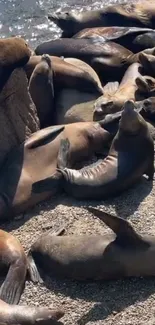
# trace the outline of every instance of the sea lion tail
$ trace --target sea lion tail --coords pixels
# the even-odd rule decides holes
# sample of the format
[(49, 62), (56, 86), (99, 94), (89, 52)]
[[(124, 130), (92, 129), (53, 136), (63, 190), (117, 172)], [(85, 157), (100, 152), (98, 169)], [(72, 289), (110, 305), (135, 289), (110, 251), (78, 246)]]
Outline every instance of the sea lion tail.
[(35, 283), (43, 283), (43, 280), (41, 278), (36, 265), (34, 260), (31, 254), (31, 251), (30, 251), (27, 257), (28, 263), (28, 274), (30, 278), (31, 281)]

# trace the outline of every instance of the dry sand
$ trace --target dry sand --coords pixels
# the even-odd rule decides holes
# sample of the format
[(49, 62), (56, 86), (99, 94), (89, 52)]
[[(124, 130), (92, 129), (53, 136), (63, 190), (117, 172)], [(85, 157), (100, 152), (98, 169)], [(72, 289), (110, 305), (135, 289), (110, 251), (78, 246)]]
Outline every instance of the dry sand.
[[(89, 324), (128, 325), (140, 325), (145, 324), (150, 325), (155, 324), (155, 278), (143, 279), (144, 278), (94, 283), (81, 283), (63, 280), (50, 279), (46, 277), (45, 282), (40, 285), (35, 285), (27, 281), (25, 289), (19, 304), (44, 305), (62, 306), (66, 312), (63, 320), (66, 325), (76, 324), (80, 325)], [(154, 208), (155, 192), (155, 188), (144, 176), (140, 183), (117, 198), (104, 202), (93, 202), (77, 201), (64, 195), (55, 198), (36, 207), (28, 213), (24, 215), (22, 219), (3, 225), (2, 229), (12, 232), (21, 242), (27, 251), (36, 238), (44, 231), (46, 227), (50, 226), (52, 231), (57, 230), (60, 226), (65, 226), (67, 234), (82, 233), (105, 233), (110, 231), (103, 223), (90, 215), (84, 208), (85, 205), (91, 205), (113, 213), (130, 221), (134, 227), (142, 233), (155, 234), (155, 213)]]

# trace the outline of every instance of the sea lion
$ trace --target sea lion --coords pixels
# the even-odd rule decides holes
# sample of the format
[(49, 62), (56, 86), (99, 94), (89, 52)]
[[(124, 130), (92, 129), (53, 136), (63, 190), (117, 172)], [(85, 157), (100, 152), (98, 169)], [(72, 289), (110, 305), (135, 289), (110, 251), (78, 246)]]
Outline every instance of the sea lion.
[(130, 65), (126, 71), (120, 84), (117, 82), (112, 83), (108, 83), (103, 89), (104, 95), (97, 99), (94, 105), (94, 115), (93, 119), (96, 120), (103, 118), (107, 114), (114, 113), (122, 109), (123, 106), (126, 101), (129, 100), (137, 101), (141, 99), (142, 95), (150, 92), (153, 87), (155, 88), (155, 79), (148, 76), (142, 76), (141, 72), (142, 66), (138, 63), (134, 63)]
[(30, 57), (31, 53), (31, 51), (27, 43), (23, 38), (15, 37), (10, 37), (12, 38), (0, 39), (0, 63), (1, 67), (0, 72), (0, 89), (2, 89), (5, 83), (9, 77), (11, 73), (15, 68), (24, 66), (28, 61)]
[[(83, 61), (74, 59), (68, 58), (65, 60), (61, 58), (54, 56), (49, 56), (50, 58), (53, 71), (54, 89), (55, 93), (57, 93), (63, 88), (79, 89), (81, 93), (87, 91), (91, 93), (102, 94), (103, 94), (103, 91), (101, 83), (99, 79), (99, 78), (95, 72), (89, 65), (84, 62)], [(25, 65), (25, 69), (28, 79), (30, 79), (30, 77), (37, 64), (41, 62), (41, 56), (39, 56), (33, 55), (35, 56), (31, 56), (26, 66)], [(72, 63), (73, 60), (76, 60), (76, 62)]]
[(63, 324), (57, 321), (64, 316), (64, 312), (60, 309), (56, 309), (49, 307), (22, 306), (14, 305), (13, 306), (8, 304), (1, 300), (0, 301), (0, 323), (4, 325), (26, 325), (24, 324), (30, 325), (34, 324), (43, 325), (59, 325)]
[(124, 26), (133, 27), (131, 26), (138, 27), (155, 28), (155, 5), (154, 0), (148, 0), (135, 3), (125, 3), (106, 6), (100, 10), (92, 10), (79, 12), (78, 10), (61, 13), (63, 12), (55, 13), (48, 13), (48, 19), (54, 22), (57, 26), (61, 28), (63, 32), (61, 37), (70, 37), (82, 30), (86, 28), (98, 27), (115, 26)]
[(145, 71), (145, 72), (154, 77), (155, 77), (155, 56), (151, 54), (149, 54), (142, 52), (139, 56), (139, 60), (141, 64), (142, 64)]
[[(91, 66), (97, 73), (103, 84), (104, 83), (112, 80), (117, 77), (117, 81), (121, 80), (122, 77), (125, 72), (127, 67), (131, 64), (135, 62), (139, 62), (139, 55), (141, 52), (135, 54), (121, 45), (110, 41), (105, 42), (103, 38), (99, 38), (87, 39), (77, 39), (71, 38), (51, 40), (43, 43), (39, 45), (35, 50), (35, 54), (38, 55), (46, 54), (59, 56), (63, 54), (64, 58), (68, 57), (77, 58), (85, 62)], [(155, 54), (155, 48), (144, 50), (144, 53), (151, 54)]]
[(43, 178), (46, 178), (56, 171), (59, 148), (61, 139), (68, 138), (71, 144), (70, 151), (69, 165), (74, 166), (79, 162), (93, 155), (95, 153), (104, 153), (104, 147), (107, 151), (113, 138), (113, 134), (103, 127), (102, 121), (98, 123), (92, 122), (54, 126), (43, 129), (33, 134), (27, 141), (11, 151), (1, 170), (0, 195), (0, 221), (12, 218), (17, 214), (26, 211), (27, 209), (57, 193), (61, 188), (59, 180), (50, 191), (46, 191), (39, 194), (32, 193), (32, 184)]
[(58, 169), (54, 176), (52, 176), (33, 185), (33, 191), (37, 191), (37, 187), (41, 186), (44, 190), (53, 186), (55, 182), (55, 178), (59, 178), (61, 181), (65, 191), (74, 197), (82, 199), (99, 199), (108, 198), (119, 194), (130, 187), (140, 179), (143, 174), (149, 175), (148, 176), (149, 181), (153, 179), (154, 171), (154, 143), (149, 131), (148, 125), (141, 115), (135, 110), (135, 106), (133, 101), (126, 101), (124, 107), (119, 124), (119, 129), (112, 143), (107, 157), (93, 165), (80, 170), (76, 170), (67, 168), (67, 162), (69, 150), (69, 142), (67, 139), (62, 141), (58, 157)]
[(10, 304), (18, 304), (19, 301), (24, 288), (27, 271), (28, 266), (27, 259), (27, 258), (23, 249), (19, 241), (12, 235), (2, 230), (0, 230), (0, 268), (1, 274), (2, 272), (7, 270), (8, 272), (5, 280), (2, 285), (0, 289), (0, 298)]
[(54, 100), (54, 95), (53, 74), (53, 69), (50, 57), (48, 55), (44, 54), (45, 55), (42, 55), (40, 63), (37, 64), (31, 76), (29, 83), (29, 91), (31, 95), (33, 101), (36, 107), (40, 123), (40, 127), (43, 128), (50, 126), (53, 122)]
[(94, 281), (116, 279), (127, 277), (131, 277), (150, 276), (155, 275), (155, 262), (154, 258), (155, 250), (155, 236), (143, 236), (137, 233), (129, 222), (121, 218), (99, 210), (91, 207), (85, 207), (88, 211), (101, 220), (114, 232), (102, 235), (98, 234), (70, 235), (62, 236), (62, 230), (54, 234), (50, 231), (43, 234), (32, 246), (29, 252), (30, 260), (32, 260), (35, 266), (34, 267), (33, 281), (37, 283), (39, 274), (37, 268), (38, 266), (50, 276), (54, 275), (58, 277), (64, 277), (79, 280), (96, 280)]
[(110, 27), (101, 27), (87, 28), (74, 35), (73, 38), (87, 38), (98, 37), (96, 36), (102, 37), (107, 41), (113, 41), (127, 48), (133, 52), (138, 52), (147, 48), (155, 46), (155, 42), (152, 41), (155, 37), (155, 33), (153, 30), (145, 28), (129, 27), (112, 26)]

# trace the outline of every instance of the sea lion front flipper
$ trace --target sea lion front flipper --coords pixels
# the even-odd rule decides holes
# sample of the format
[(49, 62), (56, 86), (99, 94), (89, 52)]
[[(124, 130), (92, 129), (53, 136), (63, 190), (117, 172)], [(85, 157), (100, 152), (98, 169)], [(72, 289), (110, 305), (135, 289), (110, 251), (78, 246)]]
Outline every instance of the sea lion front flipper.
[(19, 261), (14, 262), (16, 263), (11, 264), (5, 280), (2, 285), (0, 289), (0, 299), (1, 299), (9, 304), (18, 304), (22, 293), (24, 289), (25, 282), (26, 270), (25, 265), (19, 264)]
[(30, 149), (36, 148), (40, 146), (44, 145), (49, 142), (51, 141), (64, 130), (65, 126), (61, 125), (57, 125), (59, 126), (53, 126), (46, 130), (47, 129), (43, 130), (45, 129), (39, 131), (39, 136), (37, 131), (36, 134), (34, 134), (27, 140), (26, 145), (27, 148)]
[(86, 209), (105, 223), (117, 236), (117, 241), (122, 245), (133, 244), (131, 245), (136, 244), (148, 246), (148, 244), (143, 240), (141, 236), (137, 233), (136, 232), (132, 226), (128, 221), (116, 216), (112, 215), (111, 214), (92, 207), (85, 207)]
[(41, 278), (36, 265), (34, 260), (31, 254), (31, 251), (30, 251), (27, 258), (28, 262), (28, 275), (30, 276), (30, 280), (34, 283), (43, 283), (43, 280)]

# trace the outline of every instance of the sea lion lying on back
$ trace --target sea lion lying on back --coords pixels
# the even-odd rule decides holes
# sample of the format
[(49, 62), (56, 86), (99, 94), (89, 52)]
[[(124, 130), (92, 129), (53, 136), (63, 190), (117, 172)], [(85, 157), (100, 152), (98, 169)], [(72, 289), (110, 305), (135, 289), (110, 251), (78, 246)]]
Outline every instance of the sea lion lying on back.
[(103, 235), (97, 234), (71, 235), (65, 236), (60, 236), (63, 232), (62, 230), (54, 234), (50, 232), (47, 232), (40, 237), (32, 246), (29, 253), (30, 263), (33, 263), (34, 267), (34, 272), (32, 276), (34, 282), (38, 282), (40, 277), (36, 266), (38, 266), (51, 276), (54, 275), (79, 280), (105, 280), (116, 279), (124, 277), (141, 276), (155, 276), (155, 261), (154, 257), (155, 251), (155, 236), (142, 236), (136, 232), (128, 221), (105, 212), (90, 207), (86, 209), (105, 223), (114, 232), (112, 233)]
[[(107, 157), (104, 160), (100, 161), (93, 166), (89, 166), (83, 169), (77, 170), (66, 168), (69, 151), (69, 141), (63, 140), (58, 159), (58, 172), (54, 175), (62, 180), (62, 185), (66, 192), (77, 198), (84, 199), (99, 199), (108, 198), (112, 195), (117, 195), (130, 187), (140, 179), (143, 174), (146, 174), (150, 180), (153, 179), (154, 171), (154, 144), (148, 128), (147, 124), (141, 115), (135, 110), (135, 106), (133, 101), (127, 101), (124, 105), (124, 107), (119, 124), (119, 129), (113, 141)], [(37, 187), (41, 186), (42, 190), (49, 189), (55, 182), (53, 175), (49, 178), (41, 181), (33, 185), (33, 190), (37, 192)]]
[(0, 323), (4, 325), (26, 325), (24, 324), (30, 325), (34, 324), (43, 325), (62, 325), (62, 323), (58, 322), (59, 319), (63, 317), (64, 313), (63, 310), (46, 307), (23, 306), (13, 305), (9, 305), (3, 301), (1, 299), (0, 302)]
[(98, 27), (115, 26), (131, 26), (140, 27), (155, 28), (155, 5), (154, 0), (146, 0), (136, 3), (131, 3), (119, 4), (111, 5), (107, 6), (100, 10), (96, 10), (82, 11), (83, 12), (76, 11), (72, 12), (72, 11), (68, 12), (60, 13), (62, 12), (52, 14), (52, 13), (48, 14), (48, 18), (56, 24), (61, 28), (63, 32), (62, 37), (70, 37), (82, 30), (86, 28)]
[(108, 83), (103, 89), (104, 95), (97, 99), (94, 105), (94, 120), (98, 120), (102, 118), (107, 114), (114, 113), (122, 109), (124, 104), (127, 100), (131, 100), (136, 101), (140, 100), (143, 95), (148, 94), (152, 88), (155, 89), (155, 79), (148, 76), (142, 76), (141, 72), (142, 66), (138, 63), (133, 63), (126, 71), (120, 84), (117, 82), (112, 83)]
[[(83, 30), (82, 30), (73, 36), (73, 38), (93, 38), (98, 37), (96, 36), (102, 37), (107, 41), (113, 41), (125, 47), (134, 52), (137, 52), (150, 47), (154, 47), (155, 46), (155, 42), (153, 42), (153, 40), (155, 37), (155, 32), (152, 30), (147, 28), (127, 27), (113, 26), (109, 26), (111, 27), (101, 27), (87, 28)], [(150, 42), (147, 41), (147, 36), (144, 35), (148, 35)], [(151, 45), (153, 46), (148, 46)]]
[(62, 189), (59, 180), (56, 183), (49, 191), (45, 191), (39, 194), (32, 193), (32, 184), (55, 173), (57, 165), (57, 159), (61, 140), (67, 137), (71, 143), (70, 152), (69, 165), (73, 166), (85, 159), (91, 157), (95, 153), (104, 153), (104, 149), (108, 149), (114, 136), (101, 121), (99, 123), (95, 122), (90, 122), (55, 126), (43, 129), (35, 133), (24, 143), (10, 152), (4, 165), (1, 170), (0, 193), (0, 222), (4, 219), (11, 218), (17, 214), (25, 211), (29, 208), (55, 194)]
[(1, 68), (0, 75), (0, 89), (2, 89), (2, 88), (9, 77), (11, 73), (15, 68), (24, 66), (28, 61), (30, 57), (31, 53), (31, 51), (28, 45), (24, 39), (17, 37), (10, 37), (12, 38), (0, 39), (0, 64)]

